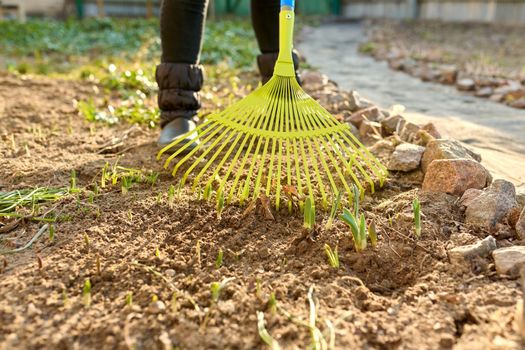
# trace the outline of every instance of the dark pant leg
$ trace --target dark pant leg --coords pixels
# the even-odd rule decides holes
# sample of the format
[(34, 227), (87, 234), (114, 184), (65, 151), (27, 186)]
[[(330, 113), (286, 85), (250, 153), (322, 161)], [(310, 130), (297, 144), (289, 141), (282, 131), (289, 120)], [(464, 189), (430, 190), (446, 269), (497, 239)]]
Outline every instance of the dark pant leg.
[(160, 30), (162, 46), (162, 62), (197, 64), (199, 60), (200, 52), (202, 44), (207, 5), (208, 0), (163, 0), (161, 7)]
[(203, 81), (203, 67), (198, 64), (203, 37), (207, 6), (208, 0), (163, 0), (161, 7), (160, 29), (162, 48), (161, 64), (157, 66), (156, 79), (159, 87), (158, 104), (161, 111), (160, 120), (161, 128), (176, 118), (190, 119), (195, 116), (201, 105), (198, 93), (202, 87)]
[(260, 50), (263, 54), (279, 52), (279, 22), (280, 0), (251, 0), (251, 17), (253, 26)]

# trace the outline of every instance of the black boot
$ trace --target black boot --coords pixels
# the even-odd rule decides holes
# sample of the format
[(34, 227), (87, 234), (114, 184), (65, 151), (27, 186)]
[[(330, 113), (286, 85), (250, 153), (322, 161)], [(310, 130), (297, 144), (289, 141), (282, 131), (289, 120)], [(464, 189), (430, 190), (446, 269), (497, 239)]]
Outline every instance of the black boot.
[[(264, 54), (260, 54), (257, 58), (257, 62), (261, 78), (262, 83), (265, 84), (270, 80), (273, 75), (274, 68), (278, 57), (278, 53), (268, 53)], [(299, 84), (301, 84), (300, 76), (299, 76), (298, 72), (300, 61), (298, 52), (294, 50), (292, 53), (292, 56), (296, 73), (296, 78)]]
[[(160, 119), (161, 131), (158, 141), (159, 146), (163, 147), (169, 144), (179, 137), (195, 129), (195, 123), (193, 119), (201, 105), (198, 93), (202, 87), (203, 83), (203, 69), (201, 65), (186, 64), (180, 63), (162, 63), (157, 66), (156, 75), (156, 80), (159, 87), (158, 104), (161, 111)], [(197, 135), (195, 133), (177, 145), (182, 146), (189, 141), (195, 139)], [(196, 139), (192, 147), (185, 148), (188, 151), (199, 143)]]

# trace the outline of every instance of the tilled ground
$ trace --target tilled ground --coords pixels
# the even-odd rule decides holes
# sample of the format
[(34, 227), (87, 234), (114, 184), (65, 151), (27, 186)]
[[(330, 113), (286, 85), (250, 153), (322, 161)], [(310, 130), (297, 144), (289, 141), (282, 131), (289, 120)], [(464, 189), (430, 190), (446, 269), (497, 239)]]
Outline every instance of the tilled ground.
[[(68, 218), (56, 224), (55, 241), (43, 237), (22, 253), (0, 257), (0, 348), (74, 348), (249, 349), (265, 347), (258, 334), (256, 311), (264, 311), (268, 331), (284, 349), (307, 349), (312, 341), (308, 322), (310, 311), (308, 296), (311, 287), (317, 313), (316, 325), (329, 343), (332, 335), (337, 349), (505, 349), (520, 348), (519, 337), (513, 329), (515, 304), (521, 296), (518, 281), (498, 277), (490, 260), (478, 260), (463, 269), (449, 264), (446, 249), (474, 242), (487, 234), (463, 225), (464, 215), (453, 196), (427, 193), (420, 190), (421, 172), (403, 176), (393, 174), (383, 189), (365, 199), (362, 206), (368, 218), (374, 219), (380, 236), (378, 247), (355, 253), (348, 228), (338, 221), (332, 229), (324, 229), (325, 214), (318, 214), (318, 226), (312, 231), (304, 231), (300, 213), (274, 212), (274, 220), (265, 219), (261, 207), (245, 215), (244, 208), (229, 206), (218, 219), (214, 206), (184, 192), (170, 205), (167, 194), (173, 180), (155, 159), (157, 131), (122, 124), (112, 127), (90, 124), (78, 116), (72, 102), (97, 94), (88, 83), (0, 75), (1, 191), (38, 186), (68, 187), (72, 169), (77, 173), (79, 187), (90, 188), (100, 177), (105, 163), (161, 172), (155, 185), (137, 184), (124, 195), (119, 186), (107, 186), (91, 202), (83, 192), (57, 202), (55, 211)], [(24, 220), (13, 231), (0, 233), (1, 250), (25, 245), (43, 224)], [(411, 207), (414, 196), (419, 196), (424, 213), (422, 238), (414, 238)], [(328, 265), (323, 244), (338, 245), (342, 268), (335, 270)], [(216, 303), (212, 299), (210, 284), (228, 279)], [(129, 135), (118, 148), (103, 148), (114, 136)], [(93, 283), (89, 308), (82, 292), (86, 278)], [(215, 267), (219, 249), (224, 252), (222, 267)], [(500, 239), (498, 246), (517, 244), (510, 239)], [(269, 301), (273, 292), (278, 305), (275, 309)]]

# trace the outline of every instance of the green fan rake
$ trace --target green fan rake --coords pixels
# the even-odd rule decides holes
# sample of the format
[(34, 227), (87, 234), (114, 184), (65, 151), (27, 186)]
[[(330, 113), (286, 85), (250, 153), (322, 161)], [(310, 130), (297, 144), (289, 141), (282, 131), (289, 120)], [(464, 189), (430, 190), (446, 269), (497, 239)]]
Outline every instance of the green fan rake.
[(180, 188), (192, 180), (192, 190), (210, 200), (214, 193), (219, 207), (236, 199), (242, 204), (249, 200), (255, 200), (263, 194), (275, 201), (275, 205), (278, 210), (282, 200), (286, 200), (291, 209), (292, 202), (291, 193), (298, 197), (300, 202), (307, 197), (320, 198), (325, 208), (341, 189), (352, 196), (351, 183), (355, 183), (362, 195), (366, 186), (372, 193), (377, 183), (381, 187), (388, 171), (357, 139), (346, 124), (340, 122), (302, 90), (296, 79), (291, 53), (292, 49), (294, 18), (294, 0), (282, 0), (280, 16), (280, 53), (271, 79), (243, 99), (219, 113), (210, 115), (193, 131), (177, 139), (158, 153), (158, 160), (165, 153), (172, 153), (164, 163), (167, 169), (175, 158), (179, 158), (173, 169), (173, 177), (181, 173)]

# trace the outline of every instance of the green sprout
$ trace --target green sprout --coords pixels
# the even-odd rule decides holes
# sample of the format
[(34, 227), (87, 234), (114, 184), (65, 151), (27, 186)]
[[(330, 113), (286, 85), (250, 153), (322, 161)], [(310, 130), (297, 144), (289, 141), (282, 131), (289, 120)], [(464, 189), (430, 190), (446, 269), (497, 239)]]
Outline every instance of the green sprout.
[(331, 267), (337, 269), (340, 267), (340, 263), (338, 254), (338, 250), (337, 245), (334, 251), (328, 244), (325, 244), (324, 247), (329, 263)]
[(376, 229), (374, 221), (372, 221), (369, 226), (368, 229), (368, 233), (371, 243), (371, 245), (374, 249), (377, 245), (377, 242), (378, 238)]
[(421, 217), (420, 202), (418, 198), (415, 198), (412, 203), (414, 219), (415, 229), (416, 236), (419, 238), (421, 235)]
[(359, 215), (359, 203), (360, 195), (361, 195), (358, 187), (354, 184), (353, 183), (352, 190), (352, 196), (353, 200), (355, 217), (357, 218)]
[(72, 193), (78, 192), (77, 183), (76, 171), (74, 170), (71, 171), (70, 182), (70, 186), (69, 191)]
[(217, 203), (216, 207), (217, 213), (217, 218), (220, 219), (221, 217), (222, 212), (224, 208), (225, 202), (224, 192), (220, 190), (218, 194), (217, 195)]
[(203, 199), (208, 200), (211, 198), (212, 192), (212, 187), (211, 183), (209, 183), (205, 186), (204, 190)]
[(224, 250), (220, 249), (219, 250), (215, 264), (215, 268), (218, 269), (223, 266), (223, 251)]
[(277, 301), (276, 297), (275, 292), (271, 292), (267, 305), (268, 309), (270, 310), (272, 314), (276, 314), (277, 312)]
[(325, 227), (326, 229), (330, 229), (332, 227), (334, 219), (335, 219), (339, 207), (343, 192), (342, 191), (338, 191), (334, 201), (333, 201), (331, 210), (330, 215), (326, 223)]
[(88, 235), (86, 234), (88, 233), (84, 233), (83, 236), (84, 242), (86, 249), (89, 249), (90, 244), (90, 240)]
[(170, 209), (173, 205), (175, 197), (175, 187), (171, 184), (168, 190), (168, 203), (170, 207)]
[(155, 252), (155, 257), (160, 258), (161, 256), (160, 250), (159, 247), (156, 247)]
[(257, 321), (258, 332), (261, 339), (265, 344), (269, 346), (271, 350), (281, 350), (280, 346), (276, 340), (270, 335), (265, 326), (264, 312), (256, 311), (257, 316), (258, 322)]
[(315, 223), (315, 205), (313, 200), (312, 197), (308, 197), (305, 202), (304, 209), (304, 227), (307, 229), (311, 229), (314, 227)]
[(364, 215), (362, 213), (358, 224), (357, 217), (347, 209), (343, 209), (343, 213), (340, 217), (351, 229), (352, 237), (353, 235), (354, 245), (357, 252), (361, 252), (362, 250), (366, 249), (367, 243), (366, 221)]
[(85, 305), (83, 306), (89, 307), (91, 304), (91, 288), (92, 286), (89, 278), (85, 280), (82, 292), (82, 303)]
[(108, 178), (107, 172), (109, 167), (109, 163), (107, 161), (102, 169), (101, 179), (101, 183), (100, 187), (103, 188), (107, 187), (106, 186), (106, 181)]
[(121, 190), (122, 194), (126, 194), (130, 191), (129, 190), (133, 184), (133, 177), (123, 176), (121, 182)]
[(127, 306), (131, 306), (133, 303), (133, 294), (132, 292), (128, 292), (126, 295), (125, 300), (125, 305)]
[(228, 283), (234, 280), (236, 278), (230, 277), (232, 278), (226, 278), (221, 282), (212, 282), (210, 288), (212, 301), (214, 304), (218, 302), (220, 295), (221, 291), (226, 287)]
[(55, 235), (55, 226), (52, 224), (50, 224), (49, 227), (49, 241), (52, 242), (54, 241)]

